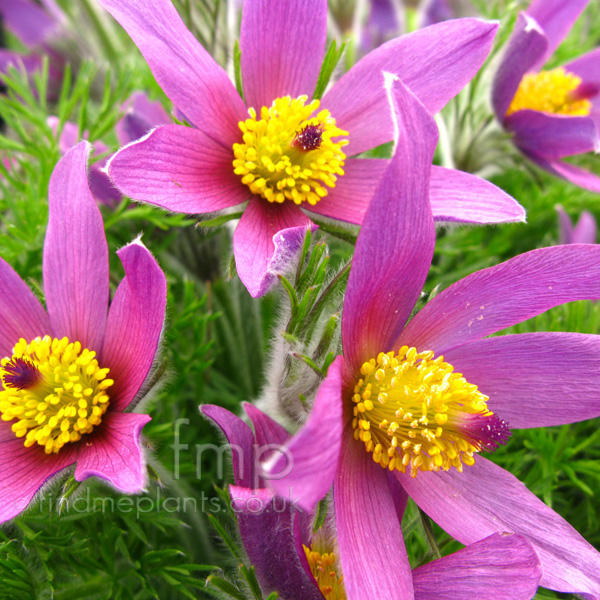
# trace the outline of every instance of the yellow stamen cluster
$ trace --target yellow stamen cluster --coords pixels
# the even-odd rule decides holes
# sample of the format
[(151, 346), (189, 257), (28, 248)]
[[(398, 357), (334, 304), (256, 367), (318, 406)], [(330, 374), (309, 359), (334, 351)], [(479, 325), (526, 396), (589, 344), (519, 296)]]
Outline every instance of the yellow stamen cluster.
[(306, 546), (303, 546), (311, 571), (322, 593), (326, 600), (346, 600), (346, 594), (343, 583), (343, 576), (338, 574), (338, 569), (335, 555), (333, 552), (329, 553), (322, 553)]
[(519, 110), (529, 109), (548, 113), (575, 116), (589, 116), (592, 106), (588, 99), (578, 97), (576, 91), (582, 83), (581, 78), (561, 68), (557, 68), (552, 70), (526, 74), (523, 78), (507, 112), (507, 116)]
[(328, 193), (327, 188), (334, 188), (338, 177), (344, 175), (343, 167), (346, 156), (342, 150), (347, 140), (333, 141), (332, 138), (349, 135), (337, 127), (328, 110), (322, 110), (313, 116), (319, 105), (318, 99), (306, 104), (307, 96), (294, 99), (287, 96), (275, 100), (270, 108), (262, 107), (259, 118), (254, 108), (249, 109), (250, 118), (239, 123), (243, 142), (234, 144), (233, 149), (235, 158), (233, 162), (234, 171), (249, 188), (253, 194), (261, 196), (270, 202), (282, 203), (288, 199), (299, 205), (306, 202), (313, 206)]
[[(109, 397), (106, 391), (114, 382), (106, 377), (110, 369), (99, 367), (95, 352), (83, 348), (79, 342), (70, 343), (67, 337), (60, 339), (45, 336), (36, 338), (28, 344), (23, 338), (14, 347), (12, 357), (3, 358), (0, 362), (0, 375), (4, 388), (0, 393), (0, 411), (3, 421), (13, 421), (12, 430), (18, 438), (25, 438), (24, 444), (27, 448), (37, 444), (44, 446), (46, 454), (57, 453), (66, 443), (79, 441), (84, 434), (91, 433), (95, 426), (99, 425), (108, 407)], [(15, 383), (15, 371), (26, 370), (25, 383)]]
[[(361, 377), (354, 388), (354, 438), (362, 441), (375, 462), (392, 471), (409, 472), (414, 478), (419, 470), (425, 471), (455, 468), (462, 472), (463, 464), (471, 466), (474, 462), (473, 454), (482, 450), (482, 443), (469, 434), (468, 425), (473, 415), (488, 417), (493, 414), (487, 408), (487, 397), (458, 373), (453, 373), (453, 366), (445, 362), (442, 356), (435, 358), (432, 351), (420, 352), (405, 345), (397, 352), (380, 353), (376, 358), (364, 363), (361, 368)], [(490, 431), (490, 439), (498, 438), (496, 431)], [(489, 430), (493, 427), (484, 423), (483, 428)]]

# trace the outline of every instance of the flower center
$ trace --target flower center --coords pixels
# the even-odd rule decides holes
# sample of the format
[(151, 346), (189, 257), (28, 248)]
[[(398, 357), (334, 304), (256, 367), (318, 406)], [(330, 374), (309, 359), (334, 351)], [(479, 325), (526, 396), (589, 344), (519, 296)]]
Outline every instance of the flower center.
[(315, 550), (311, 547), (303, 546), (311, 571), (317, 583), (319, 588), (326, 600), (346, 600), (346, 594), (343, 583), (343, 576), (338, 574), (338, 568), (334, 552), (328, 553), (322, 553)]
[(36, 338), (28, 344), (23, 338), (13, 347), (13, 356), (3, 358), (0, 362), (0, 375), (4, 388), (0, 393), (0, 413), (3, 421), (13, 421), (12, 430), (18, 438), (25, 437), (25, 446), (30, 447), (37, 443), (44, 446), (46, 454), (57, 453), (66, 443), (79, 441), (82, 435), (89, 433), (99, 424), (108, 407), (109, 399), (106, 391), (114, 382), (106, 377), (110, 369), (99, 367), (95, 352), (82, 348), (80, 341), (72, 343), (65, 337), (61, 339), (45, 336)]
[(492, 413), (486, 406), (488, 398), (458, 373), (453, 373), (453, 366), (443, 361), (443, 355), (434, 359), (434, 353), (430, 351), (418, 353), (416, 349), (405, 346), (397, 352), (380, 353), (377, 358), (364, 363), (361, 368), (362, 375), (354, 389), (354, 438), (364, 442), (367, 451), (372, 453), (374, 461), (386, 468), (403, 472), (408, 468), (412, 477), (416, 476), (418, 471), (445, 470), (455, 466), (460, 473), (464, 465), (474, 464), (473, 454), (482, 450), (493, 451), (510, 437), (509, 425)]
[(552, 70), (526, 74), (523, 78), (508, 110), (506, 116), (520, 110), (529, 109), (554, 114), (561, 114), (575, 116), (589, 116), (592, 107), (591, 102), (587, 99), (589, 95), (584, 88), (581, 78), (565, 70), (561, 67)]
[(282, 203), (287, 199), (299, 205), (305, 202), (314, 205), (329, 192), (327, 188), (334, 188), (338, 176), (344, 175), (343, 167), (346, 156), (342, 150), (349, 140), (332, 141), (333, 137), (348, 136), (347, 132), (337, 128), (335, 120), (326, 109), (314, 114), (319, 106), (319, 100), (314, 100), (305, 106), (308, 97), (304, 96), (294, 99), (287, 96), (275, 100), (270, 108), (262, 107), (259, 119), (254, 108), (249, 109), (250, 118), (239, 123), (244, 143), (233, 144), (234, 158), (233, 163), (234, 171), (249, 188), (253, 194), (261, 196), (270, 202)]

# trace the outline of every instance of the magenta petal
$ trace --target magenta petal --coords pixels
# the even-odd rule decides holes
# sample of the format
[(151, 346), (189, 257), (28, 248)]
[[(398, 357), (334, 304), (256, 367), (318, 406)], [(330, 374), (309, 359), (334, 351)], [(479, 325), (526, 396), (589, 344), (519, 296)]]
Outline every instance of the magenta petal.
[(474, 465), (466, 467), (461, 474), (455, 469), (445, 472), (419, 472), (415, 479), (408, 474), (394, 472), (413, 500), (434, 520), (452, 536), (464, 544), (474, 543), (492, 534), (505, 532), (521, 534), (533, 545), (542, 565), (543, 573), (540, 585), (559, 591), (600, 595), (600, 554), (589, 544), (562, 518), (527, 489), (521, 482), (508, 472), (478, 455)]
[(561, 160), (542, 157), (532, 153), (525, 153), (527, 157), (540, 167), (556, 176), (565, 179), (578, 186), (596, 193), (600, 193), (600, 178), (599, 176)]
[(488, 407), (509, 423), (511, 429), (549, 426), (575, 422), (600, 416), (600, 336), (559, 332), (542, 332), (487, 338), (462, 345), (444, 353), (445, 359), (471, 383), (478, 386), (482, 393), (490, 397)]
[(600, 299), (600, 246), (590, 245), (568, 245), (540, 249), (525, 253), (498, 265), (473, 273), (454, 284), (431, 300), (411, 321), (393, 347), (399, 347), (405, 344), (424, 350), (432, 350), (438, 354), (460, 345), (486, 336), (520, 322), (566, 302), (585, 299)]
[(523, 77), (538, 61), (545, 52), (548, 46), (548, 41), (540, 27), (534, 19), (522, 12), (518, 15), (514, 30), (504, 52), (500, 65), (495, 75), (492, 87), (492, 102), (497, 119), (502, 123)]
[(505, 127), (514, 134), (514, 143), (524, 151), (546, 157), (559, 158), (594, 151), (600, 151), (600, 142), (594, 121), (589, 117), (573, 117), (562, 115), (553, 115), (533, 110), (521, 110), (512, 114), (505, 119)]
[(122, 411), (133, 401), (148, 376), (157, 352), (165, 315), (167, 290), (165, 277), (156, 261), (140, 241), (136, 241), (117, 251), (125, 269), (125, 276), (118, 287), (109, 312), (101, 358), (102, 366), (110, 368), (110, 376), (115, 382), (110, 392), (112, 408)]
[(463, 600), (469, 598), (491, 600), (530, 600), (535, 595), (542, 572), (538, 558), (531, 544), (523, 536), (511, 534), (494, 534), (459, 551), (419, 567), (412, 572), (415, 590), (415, 600)]
[(247, 200), (250, 194), (249, 190), (233, 172), (233, 151), (224, 147), (209, 136), (198, 130), (178, 125), (165, 125), (153, 130), (150, 134), (118, 151), (110, 160), (107, 167), (108, 174), (122, 193), (138, 201), (151, 203), (172, 211), (194, 214), (212, 212), (239, 204)]
[(0, 14), (7, 29), (17, 36), (24, 45), (30, 47), (39, 46), (46, 42), (53, 33), (57, 26), (56, 21), (52, 18), (37, 4), (30, 0), (3, 0), (0, 3)]
[(44, 247), (43, 268), (45, 296), (53, 334), (57, 337), (67, 336), (71, 342), (79, 341), (83, 347), (97, 352), (101, 349), (107, 314), (109, 289), (108, 252), (101, 214), (88, 186), (87, 172), (88, 142), (81, 142), (70, 150), (57, 164), (51, 177), (49, 187), (49, 218)]
[(121, 120), (116, 124), (115, 128), (119, 144), (123, 146), (142, 137), (150, 130), (160, 125), (169, 124), (171, 120), (161, 103), (157, 101), (151, 102), (144, 92), (135, 92), (123, 106), (125, 113)]
[(548, 40), (548, 46), (545, 52), (539, 59), (536, 64), (538, 68), (542, 66), (567, 35), (573, 25), (590, 1), (590, 0), (534, 0), (527, 9), (527, 14), (534, 18), (539, 24), (543, 30)]
[(40, 71), (42, 67), (42, 60), (40, 56), (35, 54), (27, 55), (8, 50), (0, 49), (0, 73), (8, 73), (11, 67), (13, 67), (19, 71), (30, 75), (37, 71)]
[(483, 179), (461, 171), (433, 166), (431, 172), (430, 199), (433, 216), (435, 221), (457, 222), (481, 224), (514, 222), (525, 221), (525, 210), (517, 201), (495, 185)]
[(49, 335), (51, 331), (48, 316), (40, 303), (28, 287), (10, 265), (0, 258), (0, 358), (12, 355), (12, 349), (20, 338), (25, 338), (28, 343), (38, 336)]
[(145, 458), (141, 447), (140, 438), (142, 429), (152, 419), (147, 415), (141, 414), (113, 412), (109, 410), (103, 418), (100, 426), (90, 435), (89, 439), (85, 438), (78, 446), (77, 467), (75, 473), (75, 479), (81, 482), (93, 475), (102, 478), (118, 490), (127, 494), (141, 493), (145, 488), (147, 479)]
[(238, 121), (245, 118), (246, 110), (242, 101), (225, 72), (186, 28), (170, 0), (154, 0), (150, 3), (145, 0), (100, 0), (101, 4), (124, 28), (143, 54), (157, 81), (170, 99), (186, 116), (192, 124), (206, 132), (218, 143), (230, 148), (239, 136)]
[[(342, 433), (344, 425), (342, 411), (342, 380), (341, 371), (343, 358), (339, 355), (329, 368), (328, 375), (319, 388), (310, 414), (306, 423), (291, 439), (287, 445), (287, 452), (278, 455), (275, 461), (268, 468), (271, 478), (268, 484), (281, 496), (285, 498), (292, 489), (298, 505), (307, 512), (313, 510), (317, 503), (326, 495), (332, 484), (338, 462), (342, 440)], [(279, 478), (278, 474), (289, 472), (286, 476)]]
[(579, 243), (592, 244), (596, 243), (597, 235), (597, 224), (593, 215), (588, 211), (583, 211), (580, 216), (579, 220), (573, 232), (572, 243)]
[(469, 82), (487, 57), (497, 29), (497, 24), (474, 19), (458, 19), (434, 25), (395, 39), (374, 50), (344, 75), (324, 97), (322, 107), (330, 110), (340, 128), (349, 132), (350, 144), (343, 149), (349, 157), (394, 139), (394, 131), (381, 76), (383, 70), (398, 76), (432, 114), (437, 112)]
[(584, 83), (595, 83), (600, 84), (600, 48), (595, 48), (595, 49), (580, 56), (574, 60), (564, 65), (565, 70), (573, 73), (582, 78)]
[(265, 596), (276, 590), (281, 598), (300, 598), (304, 600), (323, 600), (323, 596), (313, 579), (307, 574), (295, 543), (294, 526), (297, 516), (284, 498), (277, 498), (270, 490), (253, 490), (241, 487), (229, 486), (233, 510), (237, 516), (241, 538), (250, 562), (255, 567), (257, 579)]
[(390, 105), (397, 123), (397, 147), (370, 204), (357, 242), (343, 309), (342, 330), (344, 354), (352, 371), (357, 372), (362, 362), (390, 349), (414, 307), (426, 278), (434, 251), (435, 231), (429, 200), (429, 178), (431, 163), (437, 140), (437, 130), (434, 120), (414, 95), (398, 80), (389, 80)]
[(233, 468), (235, 484), (243, 487), (252, 488), (262, 487), (254, 466), (254, 449), (255, 438), (249, 426), (238, 417), (224, 408), (214, 405), (200, 405), (200, 412), (214, 422), (222, 431), (231, 447), (233, 462)]
[(76, 456), (72, 449), (65, 448), (58, 454), (46, 455), (42, 446), (35, 446), (27, 449), (23, 443), (23, 439), (16, 438), (10, 429), (10, 423), (0, 422), (0, 457), (3, 467), (0, 471), (0, 488), (3, 492), (0, 496), (0, 523), (10, 520), (26, 509), (38, 491), (47, 480), (57, 473), (75, 462)]
[(234, 233), (233, 246), (238, 276), (253, 297), (263, 296), (272, 286), (278, 275), (286, 271), (302, 246), (307, 228), (315, 227), (307, 216), (295, 205), (288, 201), (281, 204), (270, 203), (259, 197), (252, 197)]
[[(334, 502), (340, 561), (348, 600), (372, 598), (407, 600), (413, 600), (413, 583), (402, 532), (390, 491), (386, 470), (373, 461), (370, 454), (365, 451), (363, 443), (354, 439), (352, 430), (349, 426), (344, 432), (342, 452), (343, 458), (340, 462), (334, 485)], [(394, 568), (389, 568), (391, 560)]]
[(573, 231), (573, 226), (572, 222), (570, 218), (566, 212), (561, 206), (557, 206), (556, 209), (558, 216), (560, 235), (559, 244), (568, 244), (573, 243), (572, 239)]
[(246, 105), (254, 107), (259, 113), (262, 106), (270, 106), (274, 99), (284, 96), (296, 97), (305, 95), (311, 98), (314, 91), (325, 50), (327, 27), (327, 0), (304, 0), (300, 2), (282, 2), (278, 0), (245, 0), (243, 7), (240, 42), (242, 78)]
[(256, 443), (260, 446), (264, 446), (272, 444), (284, 445), (290, 437), (290, 435), (287, 430), (274, 420), (255, 406), (246, 402), (243, 404), (246, 414), (253, 424)]

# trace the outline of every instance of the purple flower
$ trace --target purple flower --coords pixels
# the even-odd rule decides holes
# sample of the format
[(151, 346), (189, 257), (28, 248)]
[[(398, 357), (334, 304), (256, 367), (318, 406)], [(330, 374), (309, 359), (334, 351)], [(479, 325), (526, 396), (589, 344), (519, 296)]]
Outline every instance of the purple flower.
[(534, 0), (527, 11), (519, 14), (515, 28), (494, 81), (492, 99), (497, 118), (508, 131), (512, 133), (514, 142), (524, 155), (542, 168), (583, 188), (600, 193), (600, 177), (563, 161), (564, 157), (600, 150), (598, 127), (600, 120), (600, 49), (596, 49), (560, 67), (550, 70), (540, 70), (569, 31), (590, 0)]
[(126, 272), (109, 307), (109, 273), (108, 252), (101, 215), (88, 187), (86, 168), (89, 144), (82, 142), (69, 151), (58, 163), (52, 175), (49, 190), (49, 222), (45, 241), (43, 270), (46, 309), (7, 263), (0, 259), (0, 378), (4, 387), (0, 392), (0, 456), (4, 466), (0, 474), (0, 523), (9, 520), (25, 509), (43, 484), (57, 473), (76, 464), (74, 475), (78, 482), (94, 475), (102, 478), (126, 494), (143, 491), (146, 480), (145, 463), (139, 437), (150, 416), (126, 412), (136, 400), (152, 367), (164, 322), (166, 299), (165, 277), (155, 260), (138, 240), (117, 251)]
[[(392, 140), (393, 128), (383, 89), (382, 69), (399, 74), (432, 113), (437, 111), (467, 83), (485, 59), (498, 26), (474, 19), (444, 23), (391, 41), (368, 55), (338, 81), (319, 101), (311, 101), (325, 50), (327, 29), (327, 0), (245, 0), (240, 39), (244, 103), (225, 72), (188, 31), (169, 0), (133, 1), (101, 0), (104, 7), (120, 22), (141, 50), (159, 84), (192, 127), (173, 125), (156, 128), (146, 138), (119, 151), (109, 164), (107, 172), (124, 195), (181, 213), (211, 213), (249, 201), (234, 235), (233, 244), (239, 276), (254, 297), (264, 293), (274, 279), (273, 275), (299, 246), (311, 221), (305, 211), (359, 225), (387, 160), (348, 158)], [(436, 219), (472, 222), (503, 222), (524, 219), (522, 207), (494, 186), (467, 174), (434, 167), (430, 194)], [(308, 128), (314, 143), (308, 147), (300, 143)]]
[[(511, 474), (478, 454), (483, 450), (491, 451), (507, 440), (511, 428), (528, 428), (571, 423), (600, 415), (600, 336), (569, 333), (533, 333), (486, 337), (565, 302), (600, 298), (600, 248), (596, 245), (568, 245), (535, 250), (466, 277), (439, 294), (409, 320), (427, 276), (434, 249), (435, 230), (427, 194), (431, 159), (436, 143), (436, 127), (426, 110), (399, 80), (390, 86), (399, 130), (396, 152), (374, 195), (359, 236), (348, 283), (342, 319), (343, 358), (336, 359), (320, 389), (307, 422), (286, 446), (293, 459), (293, 470), (284, 478), (268, 482), (283, 497), (291, 486), (303, 509), (311, 510), (332, 484), (340, 559), (348, 594), (365, 597), (399, 597), (391, 568), (370, 569), (368, 564), (384, 565), (394, 556), (394, 570), (409, 568), (398, 519), (394, 519), (396, 488), (399, 484), (428, 515), (460, 542), (471, 545), (497, 531), (521, 534), (533, 544), (543, 567), (542, 585), (556, 590), (586, 594), (588, 598), (600, 598), (600, 555), (574, 529)], [(271, 466), (272, 473), (281, 473), (281, 457)]]
[[(312, 516), (292, 507), (293, 498), (276, 498), (261, 477), (255, 459), (264, 449), (281, 447), (289, 438), (287, 431), (255, 407), (248, 404), (244, 407), (254, 427), (254, 432), (236, 416), (223, 408), (207, 405), (201, 407), (202, 412), (220, 427), (233, 447), (235, 486), (230, 487), (232, 506), (238, 520), (242, 542), (264, 593), (278, 592), (281, 598), (301, 598), (305, 600), (340, 600), (361, 598), (365, 596), (345, 590), (341, 571), (335, 555), (335, 543), (323, 532), (331, 529), (328, 524), (315, 535), (311, 530)], [(414, 589), (415, 600), (463, 600), (467, 598), (486, 598), (490, 600), (528, 600), (535, 594), (541, 574), (539, 561), (531, 545), (522, 536), (495, 534), (456, 553), (408, 572), (404, 569), (390, 569), (397, 578), (396, 585), (398, 590)], [(394, 520), (402, 518), (407, 498), (401, 487), (396, 485)], [(389, 559), (384, 563), (370, 562), (377, 571), (384, 569)], [(376, 506), (372, 508), (383, 519), (389, 517)], [(394, 595), (389, 598), (409, 597)]]
[(583, 211), (576, 226), (574, 226), (570, 218), (561, 206), (557, 206), (556, 209), (559, 217), (560, 239), (560, 244), (573, 244), (578, 243), (595, 244), (597, 236), (597, 224), (593, 215), (588, 211)]

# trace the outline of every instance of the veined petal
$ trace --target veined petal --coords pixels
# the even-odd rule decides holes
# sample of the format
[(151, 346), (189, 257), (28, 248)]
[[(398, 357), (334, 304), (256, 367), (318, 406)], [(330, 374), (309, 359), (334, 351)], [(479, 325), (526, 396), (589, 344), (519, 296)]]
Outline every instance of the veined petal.
[(470, 81), (487, 57), (497, 29), (497, 24), (469, 18), (449, 21), (428, 27), (395, 39), (374, 50), (345, 74), (323, 98), (322, 107), (330, 110), (340, 128), (349, 132), (349, 143), (344, 150), (348, 157), (393, 140), (395, 127), (391, 118), (381, 75), (382, 70), (398, 76), (432, 114), (437, 112)]
[(534, 0), (527, 9), (527, 14), (534, 18), (539, 24), (543, 30), (548, 40), (548, 46), (545, 52), (538, 60), (536, 64), (536, 68), (540, 68), (553, 53), (566, 36), (575, 22), (591, 0)]
[(126, 275), (118, 287), (109, 312), (101, 357), (103, 366), (110, 368), (110, 376), (115, 382), (111, 388), (112, 408), (123, 412), (134, 399), (148, 376), (157, 352), (165, 316), (167, 287), (164, 274), (153, 257), (140, 241), (136, 240), (117, 252), (124, 266)]
[(343, 435), (342, 456), (334, 485), (334, 502), (340, 561), (348, 600), (357, 600), (367, 598), (392, 598), (396, 600), (412, 600), (414, 596), (411, 571), (395, 506), (391, 495), (386, 471), (374, 463), (361, 442), (354, 439), (352, 429), (349, 425)]
[(30, 0), (3, 0), (0, 4), (0, 13), (5, 25), (25, 46), (32, 47), (41, 45), (53, 34), (57, 26), (57, 22), (45, 11), (38, 5)]
[(520, 255), (496, 266), (481, 270), (466, 277), (446, 289), (427, 304), (411, 321), (392, 347), (400, 347), (405, 344), (440, 354), (465, 343), (482, 338), (546, 311), (555, 306), (576, 300), (600, 298), (600, 246), (590, 245), (567, 245), (534, 250)]
[[(272, 476), (268, 484), (281, 496), (286, 497), (289, 490), (293, 490), (298, 506), (307, 511), (313, 510), (317, 503), (326, 495), (332, 484), (338, 463), (342, 440), (342, 432), (344, 428), (342, 398), (342, 378), (341, 371), (343, 358), (339, 355), (329, 368), (328, 375), (319, 388), (310, 414), (306, 423), (288, 443), (286, 454), (278, 454), (276, 460), (268, 469)], [(289, 473), (280, 479), (276, 476), (289, 468)]]
[(505, 118), (505, 127), (514, 134), (514, 141), (516, 145), (527, 152), (546, 157), (558, 158), (595, 151), (600, 151), (600, 140), (594, 121), (588, 116), (571, 116), (550, 114), (532, 110), (520, 110)]
[(75, 479), (80, 482), (92, 476), (100, 477), (122, 492), (130, 494), (141, 493), (145, 489), (147, 478), (145, 460), (140, 442), (141, 429), (152, 419), (147, 415), (115, 412), (110, 411), (103, 417), (101, 426), (96, 429), (90, 439), (78, 445), (77, 466), (75, 473)]
[(164, 125), (155, 129), (145, 137), (121, 149), (112, 157), (107, 166), (107, 172), (122, 193), (138, 201), (151, 203), (171, 211), (194, 214), (212, 212), (239, 204), (248, 200), (249, 190), (233, 172), (233, 151), (224, 147), (199, 130), (178, 125)]
[(592, 173), (574, 165), (565, 162), (561, 160), (539, 156), (533, 153), (524, 152), (527, 157), (541, 168), (549, 172), (554, 175), (567, 180), (575, 185), (593, 192), (600, 193), (600, 177)]
[(469, 598), (492, 600), (529, 600), (535, 595), (542, 572), (538, 558), (532, 546), (523, 536), (511, 534), (494, 534), (459, 551), (419, 567), (412, 572), (415, 589), (415, 600), (462, 600)]
[(495, 75), (492, 87), (492, 102), (497, 119), (502, 123), (523, 77), (539, 60), (544, 54), (548, 46), (548, 41), (543, 31), (537, 22), (526, 13), (522, 12), (518, 15), (514, 30), (504, 52), (500, 65)]
[(79, 341), (83, 347), (97, 352), (101, 349), (107, 315), (109, 288), (108, 252), (102, 217), (89, 188), (87, 176), (87, 159), (90, 145), (86, 142), (81, 142), (66, 153), (56, 166), (50, 180), (49, 189), (49, 218), (44, 247), (43, 270), (46, 302), (52, 328), (52, 334), (56, 337), (67, 336), (71, 342)]
[(36, 337), (47, 335), (50, 331), (50, 323), (47, 313), (32, 292), (10, 265), (0, 258), (0, 348), (1, 358), (11, 355), (14, 346), (20, 338), (25, 338), (29, 342)]
[(243, 403), (244, 409), (254, 428), (254, 434), (256, 442), (259, 446), (265, 446), (271, 444), (277, 444), (281, 445), (285, 444), (290, 437), (289, 432), (282, 426), (251, 403)]
[(229, 486), (233, 510), (236, 514), (240, 530), (240, 534), (251, 564), (255, 567), (257, 579), (263, 593), (268, 594), (276, 590), (282, 598), (300, 598), (308, 600), (323, 600), (323, 596), (314, 581), (307, 573), (296, 548), (294, 532), (294, 521), (298, 517), (285, 498), (277, 498), (273, 492), (265, 489), (255, 490), (234, 486)]
[(432, 118), (421, 103), (400, 81), (388, 78), (389, 100), (397, 125), (397, 149), (380, 182), (367, 211), (357, 243), (347, 289), (342, 322), (343, 352), (352, 371), (357, 372), (364, 361), (391, 349), (391, 344), (399, 334), (419, 297), (429, 269), (435, 242), (435, 230), (429, 200), (429, 177), (433, 155), (437, 141), (437, 129)]
[(540, 585), (559, 591), (600, 595), (600, 554), (589, 544), (563, 519), (534, 495), (513, 475), (478, 455), (473, 466), (466, 467), (461, 474), (455, 469), (445, 472), (421, 472), (414, 479), (408, 474), (394, 472), (413, 500), (434, 520), (452, 536), (464, 544), (474, 543), (494, 533), (516, 533), (522, 535), (533, 545), (544, 570)]
[(462, 345), (444, 353), (445, 359), (472, 384), (477, 385), (484, 394), (489, 397), (488, 408), (510, 424), (511, 429), (552, 426), (575, 422), (600, 416), (600, 336), (560, 332), (537, 332), (481, 339)]
[(324, 54), (327, 30), (327, 0), (306, 0), (302, 2), (282, 2), (278, 0), (245, 0), (243, 7), (240, 41), (242, 78), (246, 103), (259, 111), (262, 106), (269, 107), (275, 98), (286, 96), (297, 97), (303, 95), (312, 97)]
[(238, 121), (245, 118), (246, 110), (242, 101), (225, 72), (187, 29), (170, 0), (154, 0), (150, 3), (144, 0), (100, 0), (101, 5), (119, 22), (139, 48), (159, 84), (174, 104), (184, 113), (191, 123), (208, 134), (218, 143), (229, 149), (239, 136)]
[(255, 196), (250, 201), (234, 233), (233, 246), (238, 275), (252, 296), (259, 297), (266, 293), (272, 286), (278, 274), (285, 272), (301, 247), (308, 227), (315, 227), (307, 216), (296, 206), (289, 202), (274, 204)]

